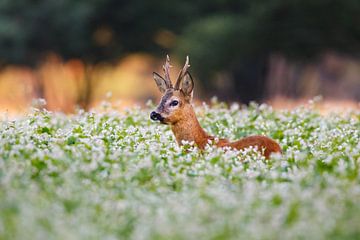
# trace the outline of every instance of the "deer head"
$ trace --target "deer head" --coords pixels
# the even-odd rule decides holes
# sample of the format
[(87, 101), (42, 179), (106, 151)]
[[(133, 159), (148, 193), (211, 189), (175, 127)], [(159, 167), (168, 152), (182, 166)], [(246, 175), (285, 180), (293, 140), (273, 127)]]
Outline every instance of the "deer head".
[(167, 55), (165, 64), (163, 65), (164, 77), (154, 72), (153, 76), (158, 88), (163, 95), (160, 102), (155, 111), (151, 112), (150, 118), (155, 121), (159, 121), (164, 124), (174, 124), (182, 119), (186, 117), (187, 108), (191, 107), (191, 103), (194, 84), (192, 77), (188, 71), (189, 66), (189, 59), (187, 56), (185, 64), (179, 74), (174, 88), (170, 78), (170, 59)]

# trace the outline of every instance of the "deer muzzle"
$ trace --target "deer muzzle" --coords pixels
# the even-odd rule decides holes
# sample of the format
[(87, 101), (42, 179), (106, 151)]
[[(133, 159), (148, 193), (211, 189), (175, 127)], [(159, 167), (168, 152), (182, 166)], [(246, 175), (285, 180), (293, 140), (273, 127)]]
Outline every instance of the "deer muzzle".
[(159, 121), (161, 122), (165, 119), (161, 116), (162, 115), (158, 113), (154, 111), (152, 113), (151, 111), (150, 118), (155, 121)]

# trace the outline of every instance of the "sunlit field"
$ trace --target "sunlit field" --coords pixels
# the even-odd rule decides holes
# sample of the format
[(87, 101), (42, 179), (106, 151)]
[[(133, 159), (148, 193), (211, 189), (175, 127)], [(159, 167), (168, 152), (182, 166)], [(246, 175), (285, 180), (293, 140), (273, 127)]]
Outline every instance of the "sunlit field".
[(155, 106), (151, 102), (145, 107), (134, 107), (124, 111), (114, 110), (110, 103), (106, 103), (99, 109), (88, 112), (79, 111), (71, 115), (32, 109), (28, 115), (12, 120), (4, 118), (0, 123), (0, 239), (215, 239), (360, 239), (360, 109), (345, 111), (341, 114), (320, 113), (314, 102), (289, 110), (274, 110), (270, 106), (251, 104), (247, 107), (243, 107), (215, 102), (196, 106), (196, 110), (200, 123), (209, 133), (234, 140), (248, 135), (261, 134), (270, 136), (278, 141), (283, 149), (283, 155), (274, 155), (267, 161), (251, 148), (241, 151), (217, 149), (210, 144), (203, 153), (189, 143), (184, 147), (178, 147), (168, 126), (150, 122), (149, 113)]

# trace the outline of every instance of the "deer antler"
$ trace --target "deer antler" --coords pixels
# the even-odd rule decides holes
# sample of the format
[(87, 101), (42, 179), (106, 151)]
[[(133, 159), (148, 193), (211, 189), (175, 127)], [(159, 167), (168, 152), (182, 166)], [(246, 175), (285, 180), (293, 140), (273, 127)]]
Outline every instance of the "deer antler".
[(186, 60), (186, 61), (183, 68), (179, 73), (175, 86), (175, 89), (178, 90), (180, 86), (181, 81), (184, 76), (186, 73), (188, 68), (190, 67), (189, 62), (189, 58), (187, 55)]
[(171, 82), (170, 75), (170, 67), (171, 67), (170, 63), (170, 59), (168, 55), (166, 57), (166, 61), (164, 65), (163, 64), (163, 69), (166, 83), (167, 87), (167, 88), (171, 88), (173, 87)]

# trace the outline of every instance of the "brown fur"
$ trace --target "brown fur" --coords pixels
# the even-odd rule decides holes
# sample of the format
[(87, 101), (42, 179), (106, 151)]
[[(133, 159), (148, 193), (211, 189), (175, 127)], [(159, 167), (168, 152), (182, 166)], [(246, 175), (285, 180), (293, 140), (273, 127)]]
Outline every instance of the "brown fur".
[[(171, 117), (178, 120), (174, 123), (170, 123), (171, 128), (179, 145), (182, 145), (183, 140), (191, 142), (193, 141), (200, 149), (204, 149), (209, 140), (214, 140), (215, 137), (208, 135), (203, 129), (200, 125), (195, 115), (195, 113), (190, 103), (186, 103), (181, 109), (181, 111), (177, 111), (176, 116)], [(230, 142), (226, 139), (219, 139), (215, 146), (222, 147), (229, 147), (237, 149), (242, 149), (247, 148), (251, 146), (256, 146), (259, 150), (263, 150), (263, 154), (267, 160), (273, 152), (277, 152), (281, 153), (281, 149), (278, 143), (269, 137), (256, 135), (258, 136), (252, 136), (246, 137), (234, 142)]]

